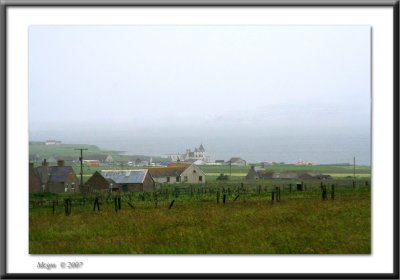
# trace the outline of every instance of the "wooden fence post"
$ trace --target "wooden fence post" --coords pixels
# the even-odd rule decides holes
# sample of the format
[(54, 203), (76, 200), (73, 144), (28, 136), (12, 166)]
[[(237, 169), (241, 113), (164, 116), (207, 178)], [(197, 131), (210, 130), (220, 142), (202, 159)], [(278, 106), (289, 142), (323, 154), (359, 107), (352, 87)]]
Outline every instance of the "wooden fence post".
[(68, 199), (65, 199), (64, 201), (65, 215), (68, 216), (71, 214), (71, 201), (68, 197)]
[(327, 199), (327, 190), (325, 185), (323, 185), (322, 190), (322, 199), (325, 200)]

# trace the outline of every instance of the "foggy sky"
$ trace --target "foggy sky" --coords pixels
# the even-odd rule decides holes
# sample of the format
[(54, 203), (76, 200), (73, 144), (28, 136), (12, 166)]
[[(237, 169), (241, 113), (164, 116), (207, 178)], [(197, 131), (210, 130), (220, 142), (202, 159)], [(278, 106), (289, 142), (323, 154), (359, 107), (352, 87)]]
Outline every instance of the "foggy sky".
[(286, 135), (297, 133), (314, 135), (321, 133), (336, 135), (350, 132), (368, 136), (370, 132), (371, 103), (370, 56), (370, 27), (364, 26), (31, 26), (29, 30), (29, 126), (31, 139), (67, 134), (82, 142), (97, 133), (106, 134), (112, 140), (112, 135), (133, 134), (139, 137), (163, 137), (168, 138), (191, 137), (201, 142), (208, 138), (224, 138), (255, 134), (259, 137)]

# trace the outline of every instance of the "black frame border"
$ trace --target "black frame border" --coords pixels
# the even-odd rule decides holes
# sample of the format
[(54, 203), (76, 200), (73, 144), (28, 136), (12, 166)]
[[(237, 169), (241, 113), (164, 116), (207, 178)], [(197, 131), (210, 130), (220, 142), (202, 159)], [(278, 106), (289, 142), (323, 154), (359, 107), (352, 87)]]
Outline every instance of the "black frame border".
[[(5, 137), (0, 139), (0, 182), (4, 187), (0, 188), (0, 219), (4, 229), (0, 231), (0, 257), (0, 279), (6, 279), (399, 279), (399, 164), (399, 94), (399, 11), (400, 5), (398, 0), (357, 0), (353, 1), (339, 0), (246, 0), (138, 0), (18, 0), (1, 0), (0, 5), (0, 107), (0, 130)], [(7, 203), (6, 199), (7, 171), (7, 126), (6, 122), (7, 114), (7, 71), (7, 32), (7, 7), (73, 7), (81, 7), (392, 7), (393, 11), (393, 116), (394, 125), (393, 129), (394, 137), (393, 180), (394, 184), (393, 189), (393, 230), (393, 246), (393, 273), (376, 273), (370, 274), (364, 273), (356, 274), (336, 273), (332, 274), (310, 273), (295, 274), (281, 273), (259, 273), (255, 274), (233, 273), (141, 273), (123, 274), (109, 273), (105, 274), (91, 273), (76, 273), (72, 274), (50, 273), (31, 274), (27, 273), (7, 273), (7, 267), (6, 250), (7, 246), (6, 237), (6, 227), (7, 223), (6, 216)]]

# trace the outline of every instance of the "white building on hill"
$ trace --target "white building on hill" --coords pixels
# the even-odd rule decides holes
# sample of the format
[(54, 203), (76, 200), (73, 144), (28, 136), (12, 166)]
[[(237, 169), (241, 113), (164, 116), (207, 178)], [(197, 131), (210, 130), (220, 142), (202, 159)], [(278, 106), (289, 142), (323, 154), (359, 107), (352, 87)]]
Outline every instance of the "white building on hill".
[(192, 151), (191, 149), (187, 149), (185, 154), (172, 154), (168, 155), (168, 157), (171, 161), (175, 161), (175, 162), (179, 161), (194, 162), (198, 161), (205, 162), (203, 163), (209, 162), (209, 157), (206, 152), (206, 151), (201, 143), (200, 145), (197, 149), (197, 147)]

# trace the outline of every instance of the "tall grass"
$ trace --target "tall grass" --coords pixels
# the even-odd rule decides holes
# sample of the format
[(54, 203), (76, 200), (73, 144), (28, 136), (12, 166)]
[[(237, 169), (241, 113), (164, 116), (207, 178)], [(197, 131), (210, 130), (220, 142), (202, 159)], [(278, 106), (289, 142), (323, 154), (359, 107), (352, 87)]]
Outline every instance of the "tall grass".
[[(90, 200), (85, 205), (73, 204), (71, 215), (65, 216), (62, 205), (58, 206), (54, 215), (49, 207), (35, 207), (30, 209), (29, 220), (29, 253), (34, 254), (369, 254), (371, 250), (371, 233), (370, 188), (338, 189), (334, 200), (322, 201), (318, 190), (303, 192), (283, 192), (280, 202), (272, 202), (268, 193), (241, 193), (235, 202), (232, 194), (227, 196), (227, 201), (225, 205), (216, 201), (216, 193), (174, 196), (158, 195), (157, 209), (153, 203), (152, 194), (148, 194), (143, 201), (139, 194), (130, 197), (124, 196), (122, 200), (122, 209), (116, 213), (112, 200), (102, 199), (100, 205), (100, 212), (94, 211)], [(167, 209), (173, 198), (175, 202), (171, 209)], [(129, 201), (135, 208), (128, 207)]]

